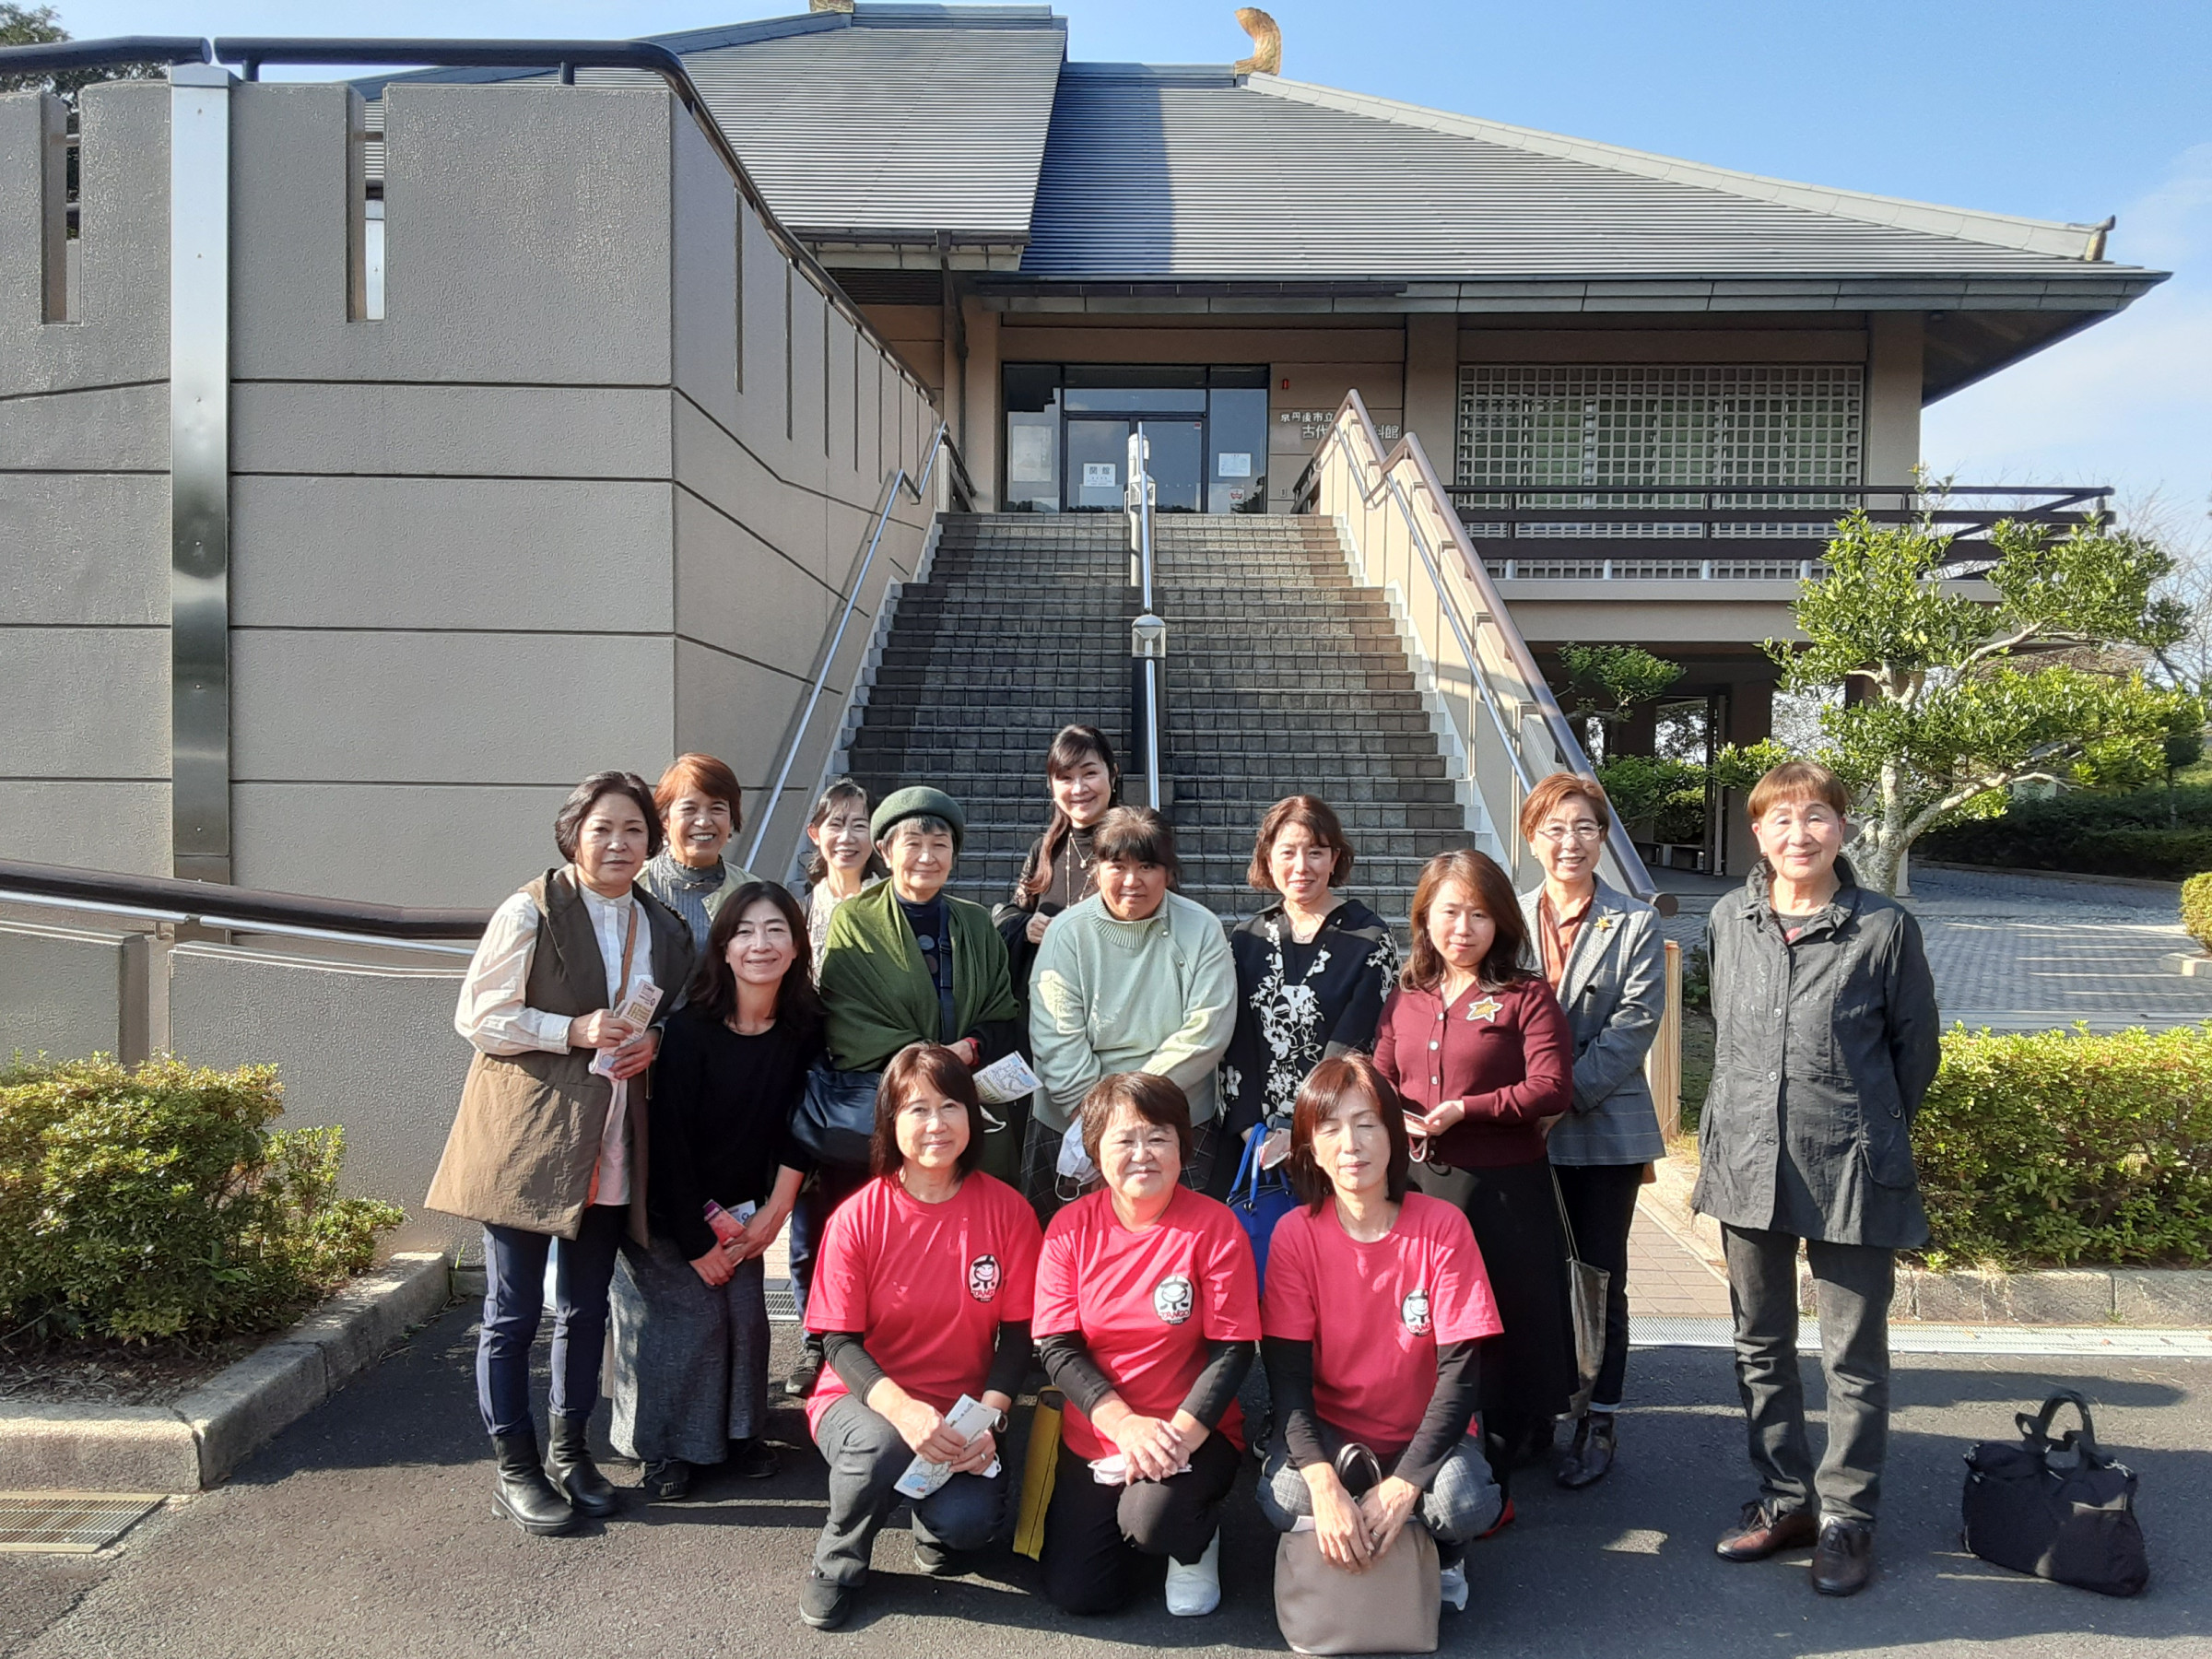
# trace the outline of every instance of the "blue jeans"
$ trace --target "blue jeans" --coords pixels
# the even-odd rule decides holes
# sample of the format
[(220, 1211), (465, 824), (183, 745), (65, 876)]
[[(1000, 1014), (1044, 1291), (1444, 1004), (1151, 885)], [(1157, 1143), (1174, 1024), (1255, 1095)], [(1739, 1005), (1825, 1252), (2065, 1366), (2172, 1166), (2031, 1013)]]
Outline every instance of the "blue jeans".
[(486, 1429), (492, 1437), (535, 1433), (531, 1404), (530, 1357), (543, 1314), (544, 1278), (549, 1251), (556, 1271), (549, 1410), (559, 1416), (588, 1416), (596, 1406), (612, 1276), (628, 1217), (627, 1206), (598, 1205), (586, 1207), (576, 1241), (497, 1225), (485, 1225), (486, 1292), (477, 1352), (478, 1401)]

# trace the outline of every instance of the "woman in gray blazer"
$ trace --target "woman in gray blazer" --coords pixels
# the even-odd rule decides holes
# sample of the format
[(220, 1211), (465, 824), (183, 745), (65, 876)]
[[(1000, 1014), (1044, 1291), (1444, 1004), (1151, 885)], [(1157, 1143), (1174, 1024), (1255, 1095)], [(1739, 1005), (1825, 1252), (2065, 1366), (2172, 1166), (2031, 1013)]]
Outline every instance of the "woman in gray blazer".
[(1591, 776), (1560, 772), (1542, 779), (1523, 804), (1518, 826), (1547, 874), (1543, 885), (1520, 899), (1528, 934), (1529, 967), (1544, 972), (1567, 1015), (1573, 1048), (1572, 1110), (1555, 1122), (1548, 1142), (1549, 1156), (1580, 1258), (1608, 1272), (1605, 1355), (1587, 1406), (1554, 1473), (1559, 1485), (1578, 1489), (1600, 1479), (1612, 1465), (1629, 1345), (1628, 1243), (1639, 1191), (1650, 1161), (1665, 1155), (1655, 1108), (1642, 1067), (1665, 1008), (1664, 944), (1654, 910), (1600, 881), (1595, 872), (1612, 815), (1604, 790)]

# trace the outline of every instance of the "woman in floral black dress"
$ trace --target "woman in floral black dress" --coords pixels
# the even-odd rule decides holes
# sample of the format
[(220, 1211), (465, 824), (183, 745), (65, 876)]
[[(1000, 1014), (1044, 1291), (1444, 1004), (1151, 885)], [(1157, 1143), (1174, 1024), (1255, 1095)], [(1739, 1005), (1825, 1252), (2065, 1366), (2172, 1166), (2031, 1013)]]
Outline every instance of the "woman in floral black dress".
[(1300, 1085), (1324, 1058), (1372, 1049), (1380, 1012), (1399, 968), (1397, 948), (1386, 923), (1365, 905), (1335, 890), (1351, 873), (1355, 855), (1335, 812), (1317, 796), (1293, 795), (1272, 806), (1260, 824), (1247, 880), (1253, 888), (1277, 895), (1275, 904), (1239, 924), (1229, 935), (1240, 989), (1238, 1026), (1221, 1069), (1221, 1096), (1227, 1136), (1216, 1163), (1215, 1190), (1225, 1194), (1235, 1174), (1243, 1138), (1261, 1124), (1288, 1126)]

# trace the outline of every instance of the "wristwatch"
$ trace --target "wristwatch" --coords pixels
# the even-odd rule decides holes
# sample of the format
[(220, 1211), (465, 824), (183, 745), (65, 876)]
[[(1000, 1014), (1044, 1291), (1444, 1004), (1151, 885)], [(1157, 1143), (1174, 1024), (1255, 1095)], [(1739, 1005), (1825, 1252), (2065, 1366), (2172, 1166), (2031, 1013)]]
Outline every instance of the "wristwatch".
[(1010, 1425), (1010, 1418), (1007, 1412), (1002, 1409), (995, 1412), (989, 1428), (994, 1438), (1004, 1438)]

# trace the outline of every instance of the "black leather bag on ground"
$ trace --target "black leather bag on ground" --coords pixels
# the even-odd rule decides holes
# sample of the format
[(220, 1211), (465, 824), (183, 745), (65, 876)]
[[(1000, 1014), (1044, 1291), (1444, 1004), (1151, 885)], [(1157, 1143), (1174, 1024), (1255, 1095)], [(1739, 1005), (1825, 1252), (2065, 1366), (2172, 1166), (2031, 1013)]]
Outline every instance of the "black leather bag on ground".
[[(2052, 1395), (2038, 1414), (2018, 1413), (2020, 1441), (1982, 1441), (1965, 1455), (1968, 1467), (1962, 1500), (1963, 1542), (1975, 1556), (1997, 1565), (2059, 1583), (2114, 1595), (2132, 1595), (2145, 1588), (2148, 1576), (2145, 1541), (2133, 1507), (2138, 1481), (2134, 1472), (2098, 1450), (2088, 1403), (2077, 1392), (2061, 1391)], [(2080, 1417), (2080, 1428), (2053, 1441), (2049, 1433), (2054, 1416), (2070, 1404)], [(2053, 1462), (2053, 1455), (2071, 1453), (2071, 1461)]]
[(792, 1136), (821, 1164), (867, 1169), (874, 1129), (876, 1099), (881, 1073), (836, 1070), (825, 1065), (817, 1065), (808, 1074), (805, 1094), (792, 1114)]

